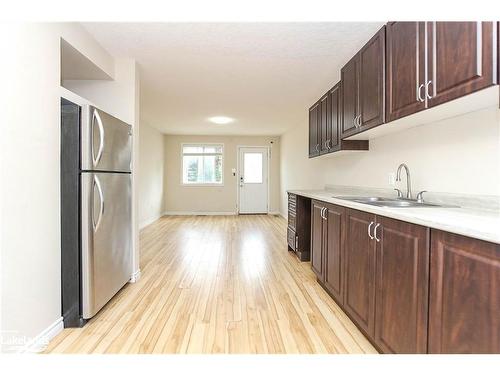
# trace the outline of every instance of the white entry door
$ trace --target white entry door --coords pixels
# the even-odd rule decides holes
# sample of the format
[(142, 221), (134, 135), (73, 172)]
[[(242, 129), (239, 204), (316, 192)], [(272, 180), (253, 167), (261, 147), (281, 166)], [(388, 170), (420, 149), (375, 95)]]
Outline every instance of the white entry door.
[(268, 213), (268, 147), (239, 147), (239, 213)]

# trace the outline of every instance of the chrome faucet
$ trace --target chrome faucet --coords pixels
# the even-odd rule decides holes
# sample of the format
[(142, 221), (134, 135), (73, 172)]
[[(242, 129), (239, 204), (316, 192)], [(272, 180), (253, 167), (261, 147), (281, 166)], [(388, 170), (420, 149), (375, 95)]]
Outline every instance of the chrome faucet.
[(406, 198), (408, 199), (412, 199), (411, 184), (410, 172), (408, 167), (405, 163), (401, 163), (403, 164), (400, 164), (397, 170), (396, 179), (396, 181), (401, 181), (401, 171), (404, 167), (406, 174), (407, 190), (406, 194)]

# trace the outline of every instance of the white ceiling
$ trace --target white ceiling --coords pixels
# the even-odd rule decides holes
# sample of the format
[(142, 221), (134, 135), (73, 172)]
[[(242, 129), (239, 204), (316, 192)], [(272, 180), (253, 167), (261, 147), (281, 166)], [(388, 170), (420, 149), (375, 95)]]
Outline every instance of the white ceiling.
[[(136, 59), (141, 69), (141, 120), (167, 134), (217, 134), (280, 135), (307, 117), (307, 110), (314, 101), (336, 83), (340, 76), (340, 68), (384, 23), (360, 23), (336, 22), (332, 23), (83, 23), (84, 27), (115, 57), (127, 57)], [(219, 115), (234, 117), (236, 122), (226, 125), (216, 125), (208, 122), (206, 118)]]

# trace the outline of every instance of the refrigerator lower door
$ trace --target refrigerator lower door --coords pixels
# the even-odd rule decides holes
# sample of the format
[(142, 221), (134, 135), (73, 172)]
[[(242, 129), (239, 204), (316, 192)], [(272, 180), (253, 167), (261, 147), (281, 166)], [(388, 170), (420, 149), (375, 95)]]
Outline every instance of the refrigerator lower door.
[(82, 308), (83, 318), (88, 319), (95, 315), (129, 280), (132, 270), (131, 197), (131, 175), (122, 173), (89, 173), (81, 173), (82, 213)]
[(130, 125), (92, 106), (84, 106), (82, 111), (81, 132), (81, 169), (88, 171), (106, 171), (131, 172), (132, 138), (132, 129)]

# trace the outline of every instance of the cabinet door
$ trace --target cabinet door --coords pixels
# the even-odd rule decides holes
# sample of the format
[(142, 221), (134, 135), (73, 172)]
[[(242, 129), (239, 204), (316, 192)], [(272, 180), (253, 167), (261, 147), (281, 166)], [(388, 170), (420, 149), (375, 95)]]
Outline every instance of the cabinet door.
[(320, 99), (320, 154), (324, 154), (328, 152), (327, 143), (328, 138), (329, 140), (331, 129), (329, 111), (328, 106), (329, 108), (329, 95), (327, 94)]
[(426, 353), (427, 349), (428, 280), (429, 264), (429, 229), (421, 226), (387, 218), (377, 216), (377, 238), (381, 241), (377, 242), (376, 267), (376, 302), (375, 343), (386, 353)]
[(309, 157), (313, 157), (319, 155), (319, 131), (318, 127), (319, 121), (319, 103), (316, 103), (309, 111)]
[(437, 230), (432, 230), (431, 235), (430, 303), (429, 318), (429, 353), (500, 353), (500, 245), (473, 239)]
[(497, 82), (495, 72), (497, 68), (494, 64), (494, 39), (495, 28), (493, 22), (428, 22), (428, 60), (429, 72), (428, 76), (429, 86), (429, 106), (434, 106), (490, 86)]
[(343, 284), (342, 279), (343, 273), (342, 268), (343, 262), (342, 250), (343, 242), (342, 238), (343, 234), (343, 222), (345, 210), (343, 207), (327, 204), (325, 213), (326, 219), (323, 231), (324, 231), (324, 242), (323, 247), (325, 262), (324, 282), (325, 286), (337, 301), (338, 303), (343, 304)]
[(368, 228), (371, 222), (375, 222), (375, 215), (364, 212), (348, 209), (346, 212), (346, 226), (345, 249), (344, 255), (345, 263), (344, 302), (344, 307), (346, 311), (357, 325), (368, 335), (373, 338), (374, 336), (375, 290), (375, 249), (376, 241), (371, 239), (368, 234)]
[(343, 114), (342, 113), (342, 101), (341, 84), (339, 81), (330, 91), (329, 97), (330, 103), (330, 125), (331, 127), (330, 132), (330, 136), (328, 145), (331, 151), (335, 151), (338, 147), (340, 143), (339, 140), (339, 135), (342, 123)]
[(322, 247), (323, 229), (323, 222), (324, 220), (321, 214), (324, 206), (321, 202), (316, 201), (312, 201), (311, 208), (312, 211), (311, 216), (311, 265), (312, 269), (316, 275), (319, 280), (323, 281), (323, 251)]
[(385, 26), (375, 34), (370, 40), (359, 52), (359, 104), (360, 126), (357, 131), (362, 131), (379, 125), (385, 122)]
[(425, 83), (425, 22), (389, 22), (386, 27), (387, 46), (386, 61), (386, 65), (387, 77), (386, 81), (387, 121), (391, 121), (417, 112), (426, 108), (426, 103), (424, 87)]
[(359, 89), (359, 55), (355, 55), (342, 69), (341, 72), (342, 92), (343, 114), (343, 118), (341, 130), (341, 138), (354, 134), (357, 130), (355, 120), (359, 113), (359, 99), (358, 95)]

